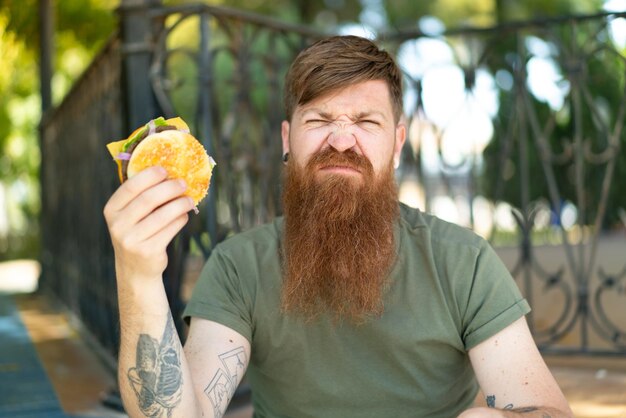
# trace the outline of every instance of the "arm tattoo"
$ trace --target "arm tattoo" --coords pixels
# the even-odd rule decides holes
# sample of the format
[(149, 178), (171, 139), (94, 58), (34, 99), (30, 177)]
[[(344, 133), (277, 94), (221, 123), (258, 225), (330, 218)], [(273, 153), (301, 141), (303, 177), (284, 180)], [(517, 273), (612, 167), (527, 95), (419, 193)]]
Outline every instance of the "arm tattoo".
[(247, 358), (243, 347), (242, 346), (221, 354), (220, 353), (219, 358), (223, 367), (220, 367), (205, 390), (204, 391), (205, 395), (210, 399), (216, 417), (220, 417), (224, 414), (229, 403), (245, 371), (247, 363)]
[(140, 334), (137, 345), (136, 358), (136, 366), (128, 370), (127, 376), (138, 399), (141, 412), (148, 417), (171, 417), (173, 409), (181, 400), (183, 383), (180, 356), (180, 345), (176, 339), (176, 332), (172, 318), (169, 314), (161, 342), (146, 334)]

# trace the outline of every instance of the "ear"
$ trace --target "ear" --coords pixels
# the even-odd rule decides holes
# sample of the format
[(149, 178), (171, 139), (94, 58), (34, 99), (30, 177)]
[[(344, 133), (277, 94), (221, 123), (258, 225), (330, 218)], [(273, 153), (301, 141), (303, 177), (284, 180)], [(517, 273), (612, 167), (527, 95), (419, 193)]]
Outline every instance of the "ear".
[(403, 116), (395, 128), (395, 140), (393, 154), (394, 164), (394, 168), (398, 168), (400, 161), (401, 154), (403, 146), (406, 140), (406, 125)]
[(288, 121), (284, 120), (281, 125), (281, 133), (282, 141), (283, 155), (289, 152), (289, 139), (290, 125)]

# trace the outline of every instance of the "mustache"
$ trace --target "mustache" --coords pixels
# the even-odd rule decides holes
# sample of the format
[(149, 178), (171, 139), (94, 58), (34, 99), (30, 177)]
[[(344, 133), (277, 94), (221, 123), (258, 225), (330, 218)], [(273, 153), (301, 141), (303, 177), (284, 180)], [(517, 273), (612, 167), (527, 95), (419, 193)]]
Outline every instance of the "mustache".
[(373, 173), (373, 167), (369, 160), (364, 156), (350, 150), (342, 152), (338, 152), (333, 147), (329, 147), (313, 155), (307, 164), (307, 169), (313, 170), (333, 166), (343, 166), (357, 170), (363, 173)]

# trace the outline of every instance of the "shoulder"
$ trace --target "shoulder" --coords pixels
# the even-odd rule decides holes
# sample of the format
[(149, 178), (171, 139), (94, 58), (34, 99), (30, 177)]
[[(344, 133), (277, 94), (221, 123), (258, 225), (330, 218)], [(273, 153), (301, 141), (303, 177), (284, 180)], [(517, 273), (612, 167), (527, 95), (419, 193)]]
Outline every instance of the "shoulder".
[(259, 283), (269, 283), (279, 281), (281, 277), (280, 252), (280, 242), (282, 219), (277, 219), (273, 222), (258, 226), (241, 233), (236, 234), (224, 240), (215, 247), (205, 265), (203, 272), (203, 276), (227, 282), (231, 288), (236, 288), (243, 296), (251, 307), (256, 297)]
[(430, 265), (440, 283), (448, 283), (447, 287), (469, 289), (465, 288), (472, 285), (477, 275), (486, 275), (491, 280), (509, 274), (501, 261), (487, 240), (467, 228), (440, 219), (435, 216), (407, 207), (402, 207), (401, 245), (400, 254), (409, 259), (417, 257)]
[(440, 248), (449, 248), (453, 249), (463, 247), (479, 252), (488, 246), (486, 240), (478, 235), (473, 231), (465, 227), (449, 222), (443, 220), (435, 216), (410, 207), (400, 203), (401, 223), (401, 227), (409, 233), (418, 237), (422, 241), (427, 240), (428, 244)]

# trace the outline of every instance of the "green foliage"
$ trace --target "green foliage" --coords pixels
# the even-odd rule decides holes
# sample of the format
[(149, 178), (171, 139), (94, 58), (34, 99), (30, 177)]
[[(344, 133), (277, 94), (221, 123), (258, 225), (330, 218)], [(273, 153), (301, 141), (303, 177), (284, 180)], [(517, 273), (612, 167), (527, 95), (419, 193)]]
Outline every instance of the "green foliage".
[(164, 5), (174, 5), (203, 3), (218, 6), (223, 6), (269, 16), (285, 21), (329, 28), (341, 22), (356, 22), (362, 8), (360, 0), (328, 0), (322, 1), (300, 0), (275, 0), (271, 1), (259, 0), (164, 0)]
[(596, 12), (602, 8), (603, 0), (552, 0), (548, 1), (542, 0), (526, 0), (522, 1), (514, 0), (499, 0), (500, 5), (505, 20), (525, 20), (546, 17), (564, 16), (565, 15), (591, 13)]
[[(2, 58), (3, 69), (0, 75), (0, 259), (37, 257), (39, 245), (39, 234), (38, 219), (40, 211), (40, 193), (38, 180), (40, 160), (38, 141), (38, 126), (40, 115), (38, 56), (39, 52), (38, 13), (39, 2), (35, 0), (3, 0), (0, 9), (0, 51)], [(88, 65), (91, 59), (115, 28), (115, 17), (112, 11), (118, 1), (92, 0), (53, 0), (56, 26), (53, 89), (53, 101), (58, 104), (76, 79)]]
[[(562, 108), (555, 110), (531, 95), (531, 107), (525, 109), (517, 89), (500, 92), (500, 106), (494, 139), (485, 150), (485, 174), (482, 179), (484, 195), (492, 199), (505, 201), (519, 208), (528, 203), (542, 199), (552, 200), (548, 180), (551, 175), (555, 180), (558, 204), (568, 200), (584, 211), (581, 221), (586, 225), (594, 224), (599, 209), (607, 174), (607, 161), (599, 157), (610, 148), (610, 137), (621, 122), (618, 112), (624, 101), (625, 71), (624, 56), (612, 48), (605, 31), (599, 30), (597, 23), (578, 24), (575, 32), (568, 26), (538, 34), (548, 42), (552, 42), (558, 53), (552, 56), (570, 87), (570, 93)], [(618, 181), (626, 175), (626, 136), (623, 130), (617, 141), (617, 158), (608, 195), (608, 204), (602, 227), (607, 228), (619, 223), (619, 209), (626, 207), (626, 197)], [(525, 65), (532, 56), (516, 50), (513, 42), (504, 40), (495, 57), (516, 57)], [(541, 163), (546, 154), (539, 145), (539, 137), (530, 126), (529, 121), (532, 114), (537, 118), (540, 132), (547, 134), (546, 141), (553, 157), (548, 164)], [(491, 71), (506, 67), (505, 59), (490, 63)], [(527, 181), (527, 202), (522, 201), (522, 181)], [(581, 137), (582, 149), (575, 148), (577, 132)], [(519, 142), (524, 140), (528, 148), (523, 152)], [(502, 160), (502, 154), (509, 147), (507, 160)], [(526, 171), (521, 167), (527, 159)], [(579, 118), (575, 117), (579, 105)], [(577, 162), (576, 155), (582, 156)]]
[[(4, 68), (0, 74), (0, 186), (8, 201), (0, 212), (9, 214), (9, 231), (4, 230), (0, 218), (0, 258), (11, 256), (35, 256), (39, 197), (38, 174), (40, 160), (37, 125), (40, 118), (38, 67), (38, 0), (0, 0), (0, 54)], [(333, 33), (341, 23), (360, 23), (365, 10), (384, 10), (381, 29), (388, 30), (415, 27), (420, 18), (427, 15), (437, 16), (448, 28), (466, 25), (485, 25), (529, 18), (593, 12), (601, 8), (602, 0), (442, 0), (434, 2), (407, 0), (327, 0), (321, 1), (299, 0), (203, 0), (207, 4), (229, 7), (266, 15), (288, 22), (310, 25)], [(53, 0), (56, 27), (54, 57), (53, 102), (58, 104), (98, 51), (115, 30), (117, 25), (116, 9), (121, 0)], [(236, 59), (226, 51), (216, 57), (217, 73), (213, 82), (220, 83), (221, 92), (216, 98), (224, 109), (234, 102), (232, 83), (246, 82), (253, 86), (261, 86), (268, 82), (260, 69), (267, 64), (257, 58), (260, 51), (269, 47), (269, 40), (255, 39), (250, 52), (253, 58), (252, 70), (246, 80), (237, 71)], [(614, 113), (622, 91), (624, 69), (617, 59), (599, 55), (595, 61), (589, 63), (587, 74), (592, 85), (594, 99), (607, 105), (614, 123)], [(173, 99), (182, 116), (190, 119), (195, 109), (198, 73), (194, 66), (189, 64), (189, 56), (180, 53), (172, 56), (168, 62), (168, 68), (178, 89)], [(177, 31), (170, 41), (190, 47), (198, 46), (197, 22), (190, 21), (187, 27)], [(601, 185), (601, 173), (591, 170), (586, 173), (590, 189), (589, 200), (596, 199)], [(254, 87), (251, 91), (252, 105), (259, 109), (267, 105), (270, 91)], [(611, 191), (610, 207), (626, 206), (626, 195), (615, 186)], [(571, 123), (565, 117), (555, 129), (554, 138), (571, 134)], [(625, 176), (626, 158), (622, 150), (615, 175), (616, 179)], [(568, 171), (565, 167), (558, 174), (565, 194), (571, 194), (568, 184)], [(550, 111), (542, 104), (534, 103), (540, 119), (545, 121)], [(594, 122), (588, 113), (584, 122), (585, 135), (592, 135)], [(507, 199), (515, 203), (515, 185), (506, 183)], [(195, 0), (163, 0), (165, 6), (200, 2)], [(279, 44), (278, 60), (288, 59), (289, 52)], [(500, 117), (506, 117), (508, 99), (503, 96)], [(494, 142), (487, 150), (488, 155), (498, 149), (498, 141)], [(602, 138), (598, 137), (593, 149), (602, 150)], [(494, 61), (491, 68), (495, 71), (506, 64)], [(534, 155), (533, 173), (541, 171)], [(552, 139), (554, 148), (558, 149), (560, 140)], [(546, 192), (539, 187), (531, 196)], [(581, 31), (578, 36), (585, 36), (587, 32)], [(615, 73), (613, 78), (603, 76)]]

